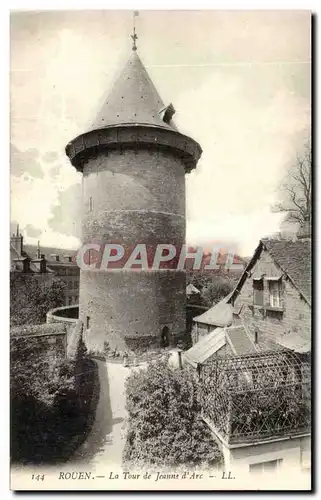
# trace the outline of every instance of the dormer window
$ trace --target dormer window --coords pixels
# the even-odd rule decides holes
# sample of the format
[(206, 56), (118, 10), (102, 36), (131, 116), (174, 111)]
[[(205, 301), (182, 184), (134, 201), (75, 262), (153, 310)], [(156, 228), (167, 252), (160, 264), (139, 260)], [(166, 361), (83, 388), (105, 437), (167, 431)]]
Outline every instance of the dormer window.
[(175, 113), (175, 109), (173, 105), (171, 104), (168, 105), (168, 106), (160, 110), (159, 113), (164, 123), (169, 124), (172, 118)]

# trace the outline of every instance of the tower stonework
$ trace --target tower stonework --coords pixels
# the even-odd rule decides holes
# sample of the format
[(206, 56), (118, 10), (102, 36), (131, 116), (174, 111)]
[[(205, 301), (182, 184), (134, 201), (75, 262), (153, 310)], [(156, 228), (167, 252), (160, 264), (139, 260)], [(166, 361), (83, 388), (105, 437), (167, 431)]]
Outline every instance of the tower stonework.
[[(159, 243), (173, 244), (179, 249), (185, 242), (185, 174), (195, 168), (202, 151), (198, 143), (179, 132), (171, 119), (175, 111), (172, 105), (164, 105), (137, 53), (134, 51), (103, 105), (90, 130), (71, 141), (66, 147), (66, 153), (77, 170), (83, 173), (82, 243), (121, 243), (126, 247), (144, 244), (154, 247)], [(124, 351), (133, 351), (150, 348), (173, 342), (185, 332), (185, 316), (186, 290), (185, 270), (121, 270), (113, 271), (101, 269), (81, 270), (79, 316), (85, 325), (87, 347), (102, 350), (106, 341), (111, 347)]]

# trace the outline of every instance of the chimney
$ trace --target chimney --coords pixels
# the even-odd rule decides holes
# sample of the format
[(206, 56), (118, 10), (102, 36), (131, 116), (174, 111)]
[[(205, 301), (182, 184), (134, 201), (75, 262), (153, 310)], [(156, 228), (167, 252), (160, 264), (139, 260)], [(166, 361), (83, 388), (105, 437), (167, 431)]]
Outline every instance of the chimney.
[(17, 230), (15, 235), (14, 232), (10, 238), (10, 243), (15, 249), (20, 256), (22, 255), (23, 251), (23, 237), (19, 232), (19, 225), (17, 225)]
[(40, 273), (46, 273), (46, 260), (44, 255), (42, 254), (41, 253), (40, 264)]
[(37, 250), (37, 259), (41, 259), (40, 243), (39, 239), (38, 241)]
[(30, 259), (27, 257), (23, 259), (23, 273), (28, 273), (30, 270)]

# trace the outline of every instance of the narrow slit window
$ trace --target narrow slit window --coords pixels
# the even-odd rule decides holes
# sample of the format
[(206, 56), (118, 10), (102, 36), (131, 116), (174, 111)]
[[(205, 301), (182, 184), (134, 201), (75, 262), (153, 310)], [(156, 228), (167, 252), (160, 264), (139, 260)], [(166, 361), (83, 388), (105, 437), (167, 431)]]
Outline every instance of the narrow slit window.
[(92, 197), (90, 197), (89, 202), (89, 208), (92, 213), (93, 210), (93, 201)]
[(90, 317), (88, 316), (86, 316), (86, 328), (89, 329), (90, 327)]

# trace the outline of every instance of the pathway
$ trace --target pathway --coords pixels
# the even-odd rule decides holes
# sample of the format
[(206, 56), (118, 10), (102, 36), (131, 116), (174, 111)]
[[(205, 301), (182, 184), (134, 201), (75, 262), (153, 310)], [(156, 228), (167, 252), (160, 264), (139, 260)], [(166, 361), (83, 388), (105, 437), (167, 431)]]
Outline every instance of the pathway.
[[(95, 360), (98, 366), (100, 389), (99, 399), (94, 422), (91, 430), (86, 440), (76, 451), (74, 455), (69, 462), (76, 466), (84, 466), (86, 463), (86, 470), (92, 469), (101, 470), (112, 465), (114, 470), (121, 468), (122, 454), (125, 443), (125, 436), (124, 421), (126, 416), (125, 403), (125, 381), (131, 372), (147, 366), (147, 363), (143, 363), (137, 367), (124, 367), (123, 364), (106, 362), (101, 360)], [(172, 353), (169, 363), (177, 366), (177, 353)]]
[(112, 464), (120, 467), (122, 452), (125, 442), (125, 438), (123, 430), (123, 423), (126, 415), (124, 387), (126, 378), (130, 374), (130, 369), (123, 366), (122, 364), (110, 363), (103, 361), (95, 360), (98, 366), (99, 374), (100, 392), (95, 419), (93, 426), (85, 442), (79, 447), (71, 460), (72, 463), (86, 463), (86, 468), (95, 468)]

